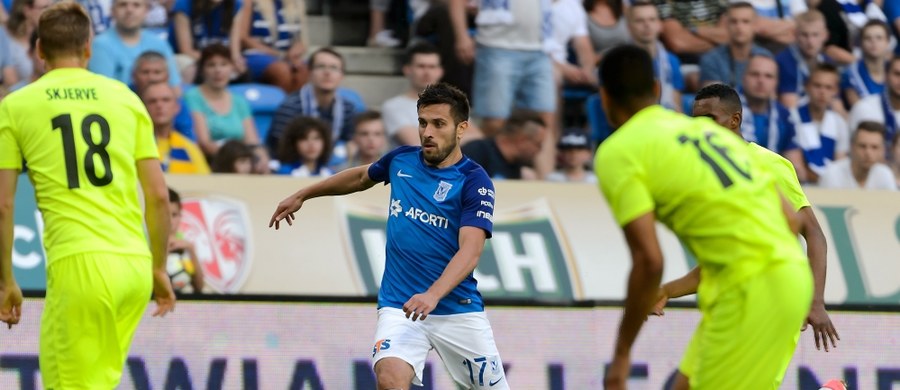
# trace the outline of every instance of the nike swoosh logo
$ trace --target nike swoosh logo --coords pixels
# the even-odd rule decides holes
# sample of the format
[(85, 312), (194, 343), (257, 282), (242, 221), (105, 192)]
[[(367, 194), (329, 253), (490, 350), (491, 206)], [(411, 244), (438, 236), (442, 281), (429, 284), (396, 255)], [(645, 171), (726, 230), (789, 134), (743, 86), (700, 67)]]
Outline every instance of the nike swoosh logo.
[(494, 386), (500, 382), (503, 378), (502, 376), (495, 381), (489, 381), (489, 386)]
[(400, 177), (408, 178), (412, 178), (412, 175), (402, 173), (402, 169), (398, 171), (397, 176)]

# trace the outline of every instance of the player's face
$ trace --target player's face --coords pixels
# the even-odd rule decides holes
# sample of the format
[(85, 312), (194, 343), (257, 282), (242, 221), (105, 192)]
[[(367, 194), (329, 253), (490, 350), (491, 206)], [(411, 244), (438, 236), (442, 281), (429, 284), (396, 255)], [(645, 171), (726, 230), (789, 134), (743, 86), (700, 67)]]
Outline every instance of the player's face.
[(170, 231), (173, 236), (177, 232), (179, 227), (181, 223), (181, 219), (182, 213), (181, 206), (177, 203), (173, 202), (169, 202), (170, 221), (171, 223)]
[(755, 20), (756, 15), (754, 10), (750, 8), (737, 8), (729, 11), (726, 18), (726, 28), (729, 34), (731, 42), (737, 44), (748, 44), (754, 40), (754, 29), (753, 25)]
[(658, 12), (655, 6), (641, 6), (632, 8), (629, 12), (628, 26), (632, 36), (637, 42), (645, 45), (655, 42), (658, 38), (662, 26), (659, 17)]
[(728, 112), (720, 102), (720, 98), (712, 98), (695, 100), (692, 112), (692, 116), (697, 117), (707, 117), (711, 119), (721, 126), (732, 131), (736, 131), (739, 132), (740, 127), (740, 123), (736, 120), (735, 116)]
[(871, 57), (884, 57), (888, 52), (890, 48), (890, 43), (886, 30), (880, 27), (870, 27), (865, 29), (861, 36), (861, 47), (864, 55)]
[(324, 148), (324, 141), (320, 133), (316, 131), (309, 131), (304, 138), (298, 140), (295, 146), (297, 151), (304, 163), (309, 163), (316, 162), (322, 155)]
[(141, 28), (148, 11), (147, 0), (116, 0), (113, 6), (112, 15), (116, 28), (127, 31), (135, 31)]
[(467, 124), (466, 120), (456, 125), (450, 113), (450, 104), (434, 104), (422, 107), (418, 111), (419, 131), (423, 154), (427, 164), (441, 168), (450, 164), (452, 156), (461, 155), (459, 147), (459, 141)]
[(152, 60), (148, 61), (143, 61), (135, 68), (133, 76), (135, 85), (139, 91), (147, 85), (157, 82), (168, 82), (169, 75), (166, 62), (162, 60)]
[(411, 64), (405, 66), (404, 72), (414, 88), (419, 91), (423, 90), (429, 85), (437, 83), (443, 75), (443, 70), (440, 63), (440, 57), (436, 54), (417, 54), (412, 60)]
[(861, 165), (864, 169), (869, 169), (875, 164), (883, 161), (885, 153), (884, 146), (884, 141), (882, 135), (871, 131), (858, 131), (854, 140), (851, 150), (851, 157), (856, 163)]
[(812, 74), (808, 80), (806, 86), (807, 93), (810, 97), (810, 102), (817, 107), (827, 107), (834, 99), (838, 93), (839, 76), (833, 73), (818, 71)]
[(172, 123), (175, 116), (178, 110), (178, 102), (174, 90), (166, 84), (159, 84), (151, 87), (144, 92), (143, 99), (152, 120), (155, 125), (167, 126)]
[(310, 76), (313, 86), (320, 90), (329, 91), (333, 91), (337, 89), (343, 78), (343, 65), (340, 58), (329, 53), (321, 52), (315, 55), (315, 60), (310, 71)]
[(203, 73), (204, 83), (208, 85), (220, 88), (224, 88), (229, 84), (234, 68), (230, 58), (226, 58), (222, 56), (213, 56), (206, 61), (203, 68)]
[(354, 141), (357, 145), (360, 155), (364, 157), (370, 158), (378, 156), (382, 154), (386, 145), (386, 139), (384, 125), (381, 120), (370, 120), (359, 124), (356, 129), (354, 137)]
[(777, 80), (777, 64), (770, 58), (757, 56), (752, 58), (748, 64), (744, 79), (744, 89), (747, 96), (758, 99), (768, 99), (774, 97)]
[(817, 21), (809, 23), (799, 24), (797, 34), (797, 43), (800, 50), (804, 55), (811, 58), (819, 54), (822, 49), (827, 38), (827, 30), (824, 21)]

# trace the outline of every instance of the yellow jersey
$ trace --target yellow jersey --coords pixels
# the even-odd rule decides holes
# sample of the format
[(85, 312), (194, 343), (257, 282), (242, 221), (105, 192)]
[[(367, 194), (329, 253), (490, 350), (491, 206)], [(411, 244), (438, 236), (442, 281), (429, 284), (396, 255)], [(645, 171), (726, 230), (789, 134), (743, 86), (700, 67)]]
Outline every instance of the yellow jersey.
[(205, 156), (195, 143), (183, 135), (176, 131), (171, 131), (167, 138), (156, 137), (157, 147), (164, 172), (175, 174), (208, 174), (211, 172)]
[(33, 83), (9, 95), (0, 102), (0, 169), (22, 169), (23, 160), (35, 189), (37, 205), (43, 216), (45, 245), (48, 265), (57, 259), (86, 252), (151, 256), (144, 230), (141, 206), (139, 202), (136, 161), (144, 159), (158, 159), (151, 120), (142, 102), (125, 84), (78, 68), (62, 68), (51, 71)]
[(779, 189), (796, 211), (811, 205), (801, 187), (799, 181), (798, 177), (792, 163), (780, 155), (766, 148), (751, 142), (751, 149), (757, 154), (759, 159), (765, 163), (774, 177)]
[(595, 161), (595, 169), (601, 189), (617, 222), (623, 226), (652, 211), (697, 258), (702, 273), (697, 302), (703, 307), (715, 301), (719, 294), (777, 262), (806, 262), (799, 243), (788, 227), (770, 168), (752, 150), (749, 144), (707, 118), (692, 118), (655, 105), (641, 110), (606, 140), (599, 148)]

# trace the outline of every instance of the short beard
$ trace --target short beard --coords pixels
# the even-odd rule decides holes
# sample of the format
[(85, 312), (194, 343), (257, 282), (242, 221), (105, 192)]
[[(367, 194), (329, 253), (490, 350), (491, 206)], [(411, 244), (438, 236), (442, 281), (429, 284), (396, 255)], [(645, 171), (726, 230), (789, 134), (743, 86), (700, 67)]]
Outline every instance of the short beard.
[(452, 142), (445, 147), (438, 149), (436, 155), (430, 156), (426, 153), (423, 152), (423, 156), (427, 164), (433, 166), (437, 166), (441, 163), (447, 159), (452, 152), (458, 145), (458, 141), (454, 138)]

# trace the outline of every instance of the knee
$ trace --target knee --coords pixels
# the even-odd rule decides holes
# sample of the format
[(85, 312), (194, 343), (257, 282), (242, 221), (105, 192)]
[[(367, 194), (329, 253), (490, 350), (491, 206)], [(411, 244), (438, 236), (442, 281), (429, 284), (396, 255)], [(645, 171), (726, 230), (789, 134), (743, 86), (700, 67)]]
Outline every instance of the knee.
[(375, 367), (377, 386), (378, 390), (404, 390), (410, 387), (414, 374), (411, 367), (405, 362), (396, 360), (392, 358), (387, 358), (378, 362)]

